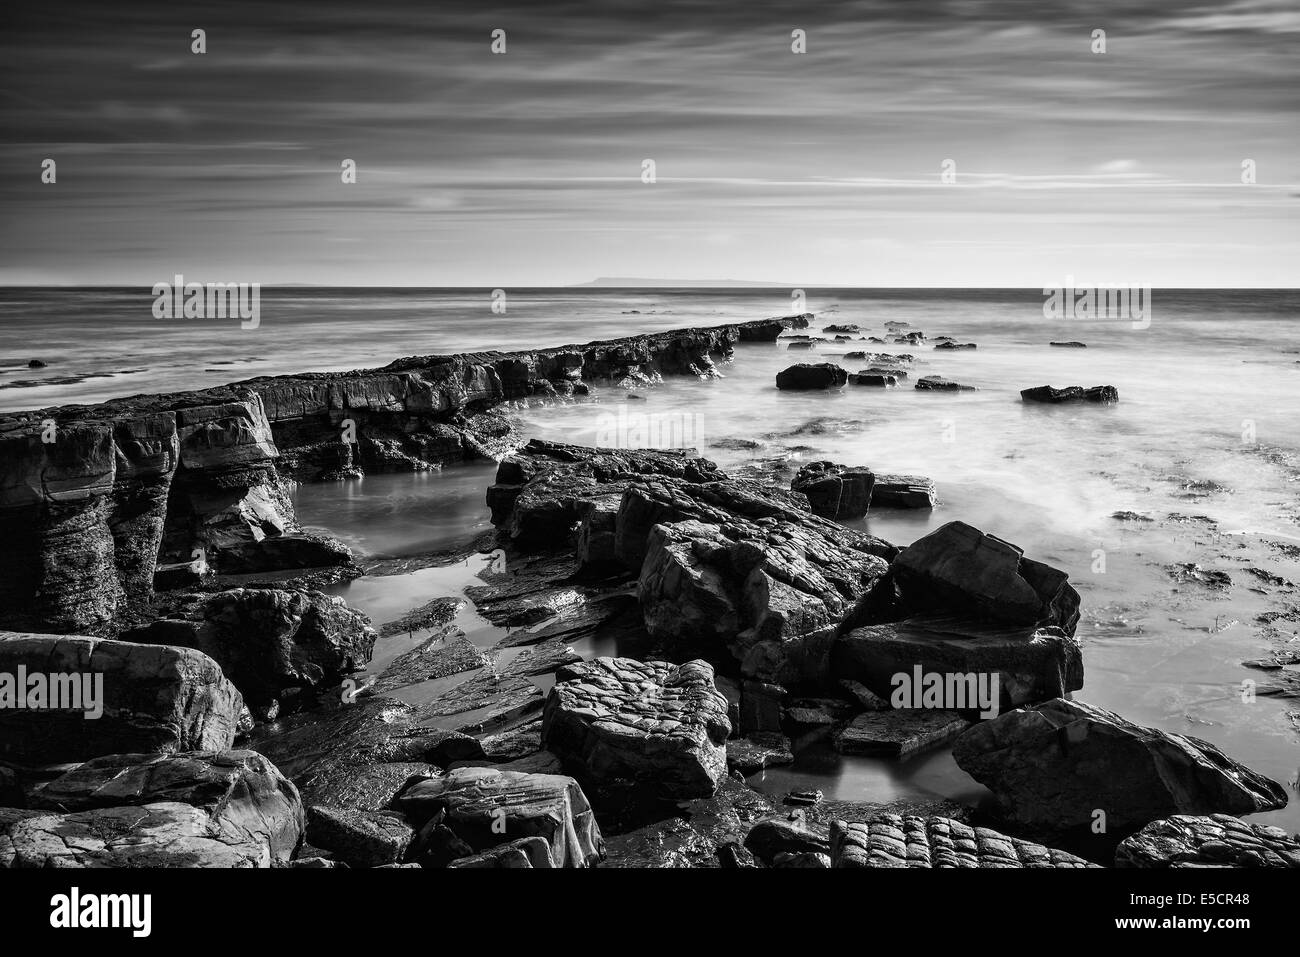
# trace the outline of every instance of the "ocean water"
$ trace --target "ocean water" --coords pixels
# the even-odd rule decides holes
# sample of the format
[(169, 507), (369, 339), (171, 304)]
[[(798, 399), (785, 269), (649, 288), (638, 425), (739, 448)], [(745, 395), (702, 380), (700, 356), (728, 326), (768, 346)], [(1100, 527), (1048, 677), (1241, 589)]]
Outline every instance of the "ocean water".
[[(785, 344), (741, 344), (720, 380), (673, 379), (638, 392), (639, 402), (614, 387), (596, 388), (590, 398), (518, 408), (532, 435), (587, 444), (693, 444), (724, 468), (792, 471), (813, 458), (932, 477), (941, 503), (933, 512), (876, 512), (859, 525), (903, 545), (947, 521), (961, 519), (1021, 546), (1029, 555), (1067, 570), (1083, 597), (1082, 641), (1087, 682), (1079, 697), (1142, 723), (1203, 738), (1288, 787), (1293, 804), (1259, 818), (1300, 830), (1300, 699), (1268, 694), (1278, 675), (1243, 666), (1274, 651), (1300, 652), (1300, 500), (1300, 291), (1153, 291), (1150, 325), (1118, 320), (1045, 320), (1042, 291), (809, 289), (805, 309), (817, 313), (810, 334), (829, 323), (857, 323), (866, 335), (883, 335), (885, 321), (978, 344), (977, 350), (946, 352), (920, 346), (822, 343), (810, 351), (788, 351)], [(4, 291), (0, 296), (0, 409), (10, 410), (217, 384), (257, 375), (381, 366), (399, 356), (559, 345), (655, 330), (756, 319), (793, 312), (789, 290), (507, 290), (506, 314), (493, 314), (490, 290), (263, 290), (260, 328), (243, 331), (235, 320), (154, 320), (148, 291)], [(404, 557), (457, 546), (490, 526), (482, 495), (494, 472), (490, 464), (469, 464), (434, 474), (386, 476), (296, 489), (300, 519), (342, 537), (368, 557)], [(975, 801), (982, 791), (942, 749), (903, 764), (837, 756), (810, 740), (793, 768), (770, 770), (752, 780), (777, 796), (794, 787), (819, 787), (830, 797), (848, 800), (948, 797)], [(842, 356), (851, 349), (916, 356), (912, 376), (896, 389), (849, 387), (829, 394), (776, 391), (774, 374), (792, 362), (835, 361), (854, 371), (865, 364)], [(341, 591), (378, 622), (474, 582), (472, 563), (461, 567), (361, 579)], [(1019, 389), (1041, 385), (1115, 385), (1121, 401), (1113, 406), (1032, 406), (1019, 401)], [(976, 393), (923, 393), (910, 386), (930, 373), (978, 387)], [(1178, 566), (1192, 563), (1229, 576), (1224, 587), (1177, 580)], [(500, 636), (470, 608), (459, 622), (484, 647)], [(418, 636), (400, 636), (379, 650), (381, 662), (406, 649)], [(1087, 349), (1049, 348), (1051, 340), (1083, 340)]]

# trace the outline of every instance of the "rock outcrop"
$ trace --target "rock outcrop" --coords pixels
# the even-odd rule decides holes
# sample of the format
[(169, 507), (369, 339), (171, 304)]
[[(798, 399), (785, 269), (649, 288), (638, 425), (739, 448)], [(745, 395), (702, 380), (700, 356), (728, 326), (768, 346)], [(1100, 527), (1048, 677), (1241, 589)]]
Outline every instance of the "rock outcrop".
[(1116, 852), (1115, 865), (1122, 868), (1190, 868), (1211, 867), (1300, 868), (1300, 836), (1288, 834), (1279, 827), (1247, 822), (1225, 814), (1208, 815), (1179, 815), (1153, 822), (1121, 842)]
[(632, 782), (671, 799), (712, 796), (727, 771), (727, 739), (732, 729), (727, 717), (728, 701), (714, 686), (712, 666), (697, 660), (678, 665), (657, 661), (643, 662), (628, 658), (599, 658), (560, 667), (546, 705), (542, 731), (543, 745), (559, 757), (567, 769), (579, 777), (604, 783), (620, 780)]
[(830, 826), (831, 866), (835, 868), (1088, 868), (1097, 866), (1070, 853), (999, 833), (988, 828), (972, 827), (949, 818), (881, 814), (858, 824), (835, 819)]
[(914, 389), (924, 391), (942, 391), (946, 392), (977, 391), (977, 387), (962, 384), (940, 376), (932, 375), (922, 377), (916, 382)]
[[(27, 676), (27, 707), (0, 707), (0, 756), (12, 762), (46, 764), (86, 760), (103, 755), (139, 752), (224, 751), (232, 746), (243, 705), (239, 692), (210, 657), (195, 650), (83, 637), (0, 632), (0, 675), (15, 677), (10, 693), (21, 694), (22, 676)], [(80, 692), (82, 707), (62, 710), (32, 706), (32, 675), (44, 677), (52, 694), (56, 683), (62, 696)], [(91, 704), (103, 710), (97, 719), (86, 716)]]
[(1110, 828), (1139, 827), (1157, 819), (1177, 814), (1246, 814), (1283, 807), (1288, 798), (1280, 785), (1236, 762), (1207, 741), (1136, 725), (1112, 712), (1080, 702), (1057, 699), (1030, 709), (1014, 710), (972, 728), (956, 741), (952, 754), (960, 767), (993, 791), (1003, 814), (1010, 820), (1029, 825), (1064, 828), (1089, 824), (1096, 809), (1104, 810)]

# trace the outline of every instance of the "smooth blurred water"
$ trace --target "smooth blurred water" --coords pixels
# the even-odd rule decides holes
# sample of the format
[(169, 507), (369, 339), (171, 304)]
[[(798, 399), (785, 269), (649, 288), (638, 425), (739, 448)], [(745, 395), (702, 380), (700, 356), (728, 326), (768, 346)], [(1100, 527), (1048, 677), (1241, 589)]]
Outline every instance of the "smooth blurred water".
[[(1300, 583), (1300, 292), (1155, 290), (1149, 329), (1118, 321), (1045, 321), (1039, 291), (908, 291), (808, 290), (814, 335), (828, 322), (855, 323), (880, 336), (887, 320), (977, 343), (977, 351), (943, 352), (922, 346), (823, 343), (810, 353), (769, 344), (741, 344), (718, 380), (671, 379), (630, 401), (619, 388), (597, 388), (589, 399), (519, 410), (531, 435), (583, 443), (635, 438), (638, 424), (689, 437), (725, 469), (779, 456), (793, 469), (813, 458), (933, 477), (942, 503), (933, 513), (876, 511), (862, 526), (903, 545), (950, 519), (966, 520), (1069, 572), (1085, 601), (1080, 628), (1088, 680), (1079, 697), (1144, 724), (1202, 737), (1275, 780), (1294, 783), (1300, 763), (1300, 702), (1291, 697), (1241, 701), (1240, 682), (1270, 678), (1240, 664), (1280, 646), (1300, 652), (1299, 594), (1260, 585), (1248, 567)], [(152, 320), (148, 293), (8, 292), (0, 296), (1, 408), (12, 409), (214, 384), (252, 375), (379, 366), (399, 356), (576, 343), (652, 330), (746, 320), (792, 312), (788, 291), (510, 290), (506, 315), (493, 315), (489, 291), (267, 290), (260, 329), (242, 332), (234, 322)], [(386, 476), (297, 489), (299, 515), (373, 556), (413, 555), (460, 544), (489, 527), (483, 495), (493, 467), (472, 464), (435, 474)], [(840, 759), (813, 747), (795, 768), (770, 771), (756, 782), (776, 793), (812, 783), (834, 798), (881, 801), (938, 795), (969, 799), (980, 791), (942, 749), (900, 767), (867, 759)], [(851, 387), (832, 393), (787, 393), (774, 389), (775, 373), (792, 362), (835, 361), (854, 371), (864, 363), (841, 358), (850, 349), (916, 355), (915, 371), (897, 390)], [(348, 599), (380, 621), (471, 583), (474, 569), (361, 581), (348, 588)], [(1113, 406), (1034, 406), (1021, 403), (1019, 389), (1044, 384), (1118, 387), (1121, 402)], [(1165, 565), (1192, 561), (1229, 572), (1234, 584), (1224, 593), (1172, 582)], [(940, 374), (980, 388), (976, 393), (932, 394), (910, 388), (924, 374)], [(18, 381), (137, 368), (149, 371), (13, 389)], [(1261, 817), (1293, 830), (1300, 828), (1300, 804), (1293, 786), (1289, 808)], [(496, 637), (470, 610), (464, 622), (482, 644)], [(1289, 605), (1293, 612), (1267, 629), (1256, 617)], [(1116, 521), (1121, 509), (1145, 513), (1151, 523)], [(1051, 348), (1049, 340), (1084, 340), (1087, 349)], [(26, 370), (30, 356), (48, 361), (47, 369)], [(1215, 522), (1168, 520), (1170, 512)]]

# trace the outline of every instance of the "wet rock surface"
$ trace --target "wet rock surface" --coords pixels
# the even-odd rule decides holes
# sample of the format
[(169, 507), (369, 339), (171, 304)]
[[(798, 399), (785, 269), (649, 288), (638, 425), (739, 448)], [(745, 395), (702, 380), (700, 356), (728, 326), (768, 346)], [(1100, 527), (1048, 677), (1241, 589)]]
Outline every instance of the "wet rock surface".
[(830, 824), (831, 866), (837, 868), (915, 867), (921, 868), (1087, 868), (1096, 866), (1070, 853), (1012, 837), (983, 827), (973, 827), (946, 817), (899, 816), (890, 814), (877, 816), (865, 822), (853, 823), (837, 820)]
[(1057, 404), (1082, 402), (1099, 403), (1113, 403), (1118, 401), (1118, 392), (1114, 386), (1103, 385), (1086, 388), (1078, 386), (1071, 386), (1059, 389), (1047, 385), (1023, 390), (1020, 392), (1023, 402)]
[(598, 780), (627, 779), (669, 797), (711, 796), (727, 772), (727, 739), (731, 731), (727, 700), (714, 686), (712, 667), (700, 660), (679, 665), (622, 658), (599, 658), (593, 661), (563, 666), (546, 704), (542, 730), (542, 743), (576, 774), (588, 775)]
[(1176, 815), (1150, 824), (1121, 843), (1116, 851), (1115, 866), (1130, 868), (1260, 867), (1269, 868), (1300, 868), (1300, 836), (1288, 834), (1280, 828), (1248, 822), (1225, 814), (1207, 815)]
[(776, 375), (776, 388), (783, 390), (811, 390), (837, 388), (847, 384), (848, 374), (846, 370), (832, 363), (801, 363), (788, 367)]

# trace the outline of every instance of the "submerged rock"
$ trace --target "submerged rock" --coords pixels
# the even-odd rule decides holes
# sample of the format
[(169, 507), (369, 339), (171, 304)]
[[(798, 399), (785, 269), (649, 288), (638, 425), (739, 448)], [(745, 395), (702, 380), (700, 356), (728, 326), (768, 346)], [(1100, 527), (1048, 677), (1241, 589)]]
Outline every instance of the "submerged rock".
[(943, 377), (931, 375), (920, 378), (915, 385), (915, 389), (925, 391), (977, 391), (976, 387), (961, 384)]
[[(0, 757), (14, 762), (43, 764), (86, 760), (103, 755), (141, 752), (224, 751), (231, 748), (244, 704), (239, 692), (210, 657), (195, 650), (84, 637), (0, 632), (0, 675), (68, 676), (58, 680), (65, 690), (85, 691), (85, 682), (100, 680), (102, 716), (87, 721), (86, 710), (58, 710), (47, 707), (0, 707)], [(82, 696), (87, 709), (93, 702)]]
[(854, 385), (876, 387), (891, 387), (897, 385), (898, 377), (893, 371), (879, 372), (869, 372), (850, 373), (848, 381)]
[(1078, 386), (1071, 386), (1059, 389), (1046, 385), (1022, 390), (1020, 394), (1023, 401), (1036, 403), (1057, 404), (1078, 402), (1111, 403), (1118, 401), (1118, 392), (1114, 386), (1103, 385), (1086, 388)]
[(837, 388), (846, 384), (848, 380), (848, 372), (841, 367), (832, 363), (802, 363), (788, 367), (776, 375), (776, 387), (781, 390), (808, 390)]
[(977, 344), (973, 343), (963, 343), (948, 339), (943, 340), (934, 346), (935, 350), (973, 350), (977, 348)]
[(956, 711), (936, 708), (910, 708), (865, 712), (857, 716), (834, 735), (834, 748), (842, 754), (877, 756), (902, 759), (951, 741), (968, 728), (973, 723)]
[(830, 823), (830, 850), (832, 867), (839, 868), (1090, 868), (1096, 866), (1070, 853), (1005, 835), (987, 828), (970, 826), (946, 817), (927, 817), (880, 814), (858, 824), (837, 820)]
[(1300, 868), (1300, 836), (1288, 835), (1282, 828), (1243, 821), (1230, 815), (1215, 814), (1206, 816), (1178, 815), (1154, 822), (1124, 840), (1116, 850), (1115, 867), (1127, 868), (1262, 867), (1269, 868)]
[(1136, 725), (1112, 712), (1079, 702), (1057, 699), (1030, 709), (1011, 711), (966, 732), (954, 745), (953, 756), (960, 767), (993, 791), (1005, 816), (1021, 824), (1065, 828), (1089, 824), (1096, 808), (1104, 810), (1111, 828), (1135, 827), (1172, 814), (1246, 814), (1279, 808), (1288, 802), (1282, 786), (1236, 762), (1207, 741)]
[(701, 660), (675, 665), (660, 661), (642, 662), (627, 658), (598, 658), (593, 661), (562, 666), (546, 703), (542, 732), (543, 745), (576, 772), (603, 783), (625, 778), (666, 796), (682, 798), (713, 795), (727, 770), (726, 741), (731, 732), (727, 699), (715, 689), (712, 667)]
[(1076, 348), (1086, 348), (1086, 344), (1079, 341), (1052, 341), (1048, 344), (1053, 347)]

